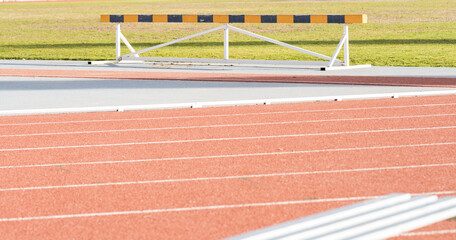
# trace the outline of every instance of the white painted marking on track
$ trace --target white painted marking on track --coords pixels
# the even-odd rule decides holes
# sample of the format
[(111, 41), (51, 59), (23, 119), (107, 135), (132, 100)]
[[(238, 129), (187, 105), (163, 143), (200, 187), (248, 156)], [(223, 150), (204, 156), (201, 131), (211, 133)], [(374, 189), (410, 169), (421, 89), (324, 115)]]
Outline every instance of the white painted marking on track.
[(140, 181), (118, 182), (101, 183), (91, 184), (56, 185), (52, 186), (21, 187), (0, 189), (0, 192), (15, 191), (40, 190), (51, 189), (74, 188), (94, 187), (113, 186), (130, 185), (151, 184), (168, 183), (183, 182), (206, 181), (229, 180), (235, 179), (252, 178), (278, 177), (289, 176), (311, 175), (322, 174), (354, 173), (358, 172), (381, 171), (412, 169), (422, 168), (445, 167), (449, 167), (456, 166), (456, 163), (446, 163), (442, 164), (428, 164), (416, 165), (398, 166), (386, 167), (368, 168), (350, 169), (330, 170), (299, 172), (277, 173), (258, 174), (215, 177), (184, 178), (180, 179), (173, 179), (151, 180)]
[(286, 205), (300, 204), (313, 203), (330, 202), (339, 201), (354, 201), (365, 200), (375, 198), (381, 196), (369, 196), (367, 197), (361, 197), (339, 198), (325, 199), (309, 200), (287, 201), (278, 202), (256, 203), (245, 204), (225, 205), (206, 206), (177, 208), (161, 209), (140, 210), (132, 211), (103, 212), (95, 213), (68, 214), (64, 215), (37, 216), (33, 217), (4, 218), (0, 218), (0, 222), (14, 222), (19, 221), (42, 220), (61, 219), (70, 218), (93, 217), (111, 216), (120, 215), (150, 214), (155, 213), (179, 212), (190, 211), (213, 210), (234, 208), (257, 207), (275, 206)]
[(271, 112), (242, 113), (232, 114), (199, 115), (180, 116), (162, 117), (138, 118), (114, 119), (85, 120), (68, 121), (42, 122), (16, 123), (6, 123), (0, 124), (0, 126), (10, 126), (33, 125), (60, 124), (79, 123), (106, 122), (131, 121), (163, 120), (174, 119), (200, 118), (215, 117), (247, 116), (254, 115), (270, 115), (279, 114), (302, 113), (327, 112), (338, 111), (354, 111), (359, 110), (382, 109), (411, 108), (412, 107), (428, 107), (451, 106), (456, 105), (456, 103), (445, 103), (441, 104), (432, 104), (412, 105), (390, 106), (375, 107), (353, 108), (328, 109), (306, 110), (281, 111)]
[[(90, 213), (70, 214), (39, 216), (8, 218), (0, 218), (0, 222), (16, 222), (23, 221), (42, 220), (65, 219), (77, 218), (98, 217), (110, 216), (129, 215), (164, 213), (175, 212), (198, 211), (216, 210), (237, 208), (258, 207), (281, 206), (303, 204), (307, 204), (331, 202), (358, 201), (367, 200), (380, 197), (382, 196), (360, 196), (356, 197), (331, 198), (323, 199), (301, 200), (291, 201), (269, 202), (225, 205), (202, 206), (177, 208), (159, 209), (136, 210), (130, 211), (122, 211), (102, 212)], [(437, 195), (440, 193), (430, 192), (428, 193), (421, 193), (419, 194)], [(456, 191), (449, 191), (444, 193), (456, 194)]]
[(308, 123), (330, 122), (349, 121), (353, 121), (376, 120), (397, 119), (418, 118), (435, 117), (456, 116), (456, 114), (434, 114), (430, 115), (418, 115), (402, 116), (380, 117), (358, 118), (334, 119), (307, 120), (301, 121), (268, 122), (249, 123), (231, 124), (205, 125), (168, 127), (150, 128), (122, 129), (107, 130), (87, 131), (65, 132), (34, 133), (26, 134), (0, 135), (0, 137), (20, 137), (37, 136), (60, 135), (84, 134), (103, 133), (125, 132), (146, 131), (172, 130), (185, 129), (211, 128), (232, 127), (254, 126), (275, 125), (295, 124)]
[(414, 131), (439, 130), (444, 129), (452, 129), (456, 128), (456, 126), (442, 126), (438, 127), (415, 128), (395, 129), (368, 130), (356, 131), (337, 132), (321, 133), (314, 133), (298, 134), (282, 135), (260, 136), (239, 137), (225, 138), (192, 139), (182, 140), (150, 141), (152, 142), (136, 142), (103, 144), (83, 145), (62, 146), (42, 147), (17, 148), (7, 149), (0, 149), (0, 152), (17, 151), (42, 150), (58, 149), (79, 148), (107, 147), (120, 146), (148, 145), (153, 144), (167, 144), (180, 143), (199, 142), (222, 141), (240, 140), (261, 139), (284, 138), (295, 137), (318, 136), (325, 136), (338, 135), (349, 134), (380, 133), (391, 132)]
[(427, 231), (419, 232), (414, 232), (404, 233), (397, 236), (406, 237), (425, 236), (434, 235), (452, 234), (456, 234), (456, 229), (449, 229), (447, 230)]
[(174, 161), (189, 160), (206, 159), (229, 158), (243, 157), (260, 156), (280, 155), (297, 154), (319, 153), (324, 152), (352, 151), (370, 150), (381, 149), (405, 148), (412, 147), (426, 147), (435, 146), (456, 145), (456, 142), (445, 142), (443, 143), (432, 143), (420, 144), (402, 145), (380, 146), (349, 148), (328, 149), (296, 151), (280, 152), (249, 153), (242, 154), (222, 155), (198, 156), (165, 158), (147, 159), (120, 160), (114, 161), (104, 161), (82, 162), (77, 162), (69, 163), (65, 162), (61, 163), (41, 164), (29, 165), (7, 166), (0, 166), (0, 169), (27, 168), (42, 167), (70, 166), (73, 165), (85, 165), (108, 164), (115, 164), (138, 163), (146, 162), (163, 161)]
[(456, 191), (439, 191), (437, 192), (430, 192), (414, 193), (410, 195), (415, 196), (428, 194), (431, 195), (447, 195), (456, 194)]

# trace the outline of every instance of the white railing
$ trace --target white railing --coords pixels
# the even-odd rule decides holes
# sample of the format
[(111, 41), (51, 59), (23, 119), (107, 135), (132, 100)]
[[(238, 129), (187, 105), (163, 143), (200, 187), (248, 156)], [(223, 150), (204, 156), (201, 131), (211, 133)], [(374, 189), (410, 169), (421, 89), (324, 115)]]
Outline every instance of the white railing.
[(259, 240), (276, 239), (287, 240), (296, 239), (305, 240), (309, 239), (330, 240), (343, 240), (341, 239), (362, 240), (385, 239), (391, 237), (441, 221), (451, 218), (456, 216), (456, 197), (445, 197), (439, 198), (434, 195), (424, 195), (413, 197), (409, 194), (392, 194), (378, 198), (350, 205), (344, 207), (273, 226), (237, 236), (228, 239), (231, 240)]

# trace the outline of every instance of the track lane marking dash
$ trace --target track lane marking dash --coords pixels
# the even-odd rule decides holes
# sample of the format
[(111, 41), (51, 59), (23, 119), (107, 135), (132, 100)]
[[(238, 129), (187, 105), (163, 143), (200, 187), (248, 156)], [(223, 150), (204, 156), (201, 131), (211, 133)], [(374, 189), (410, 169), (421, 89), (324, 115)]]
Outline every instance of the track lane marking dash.
[(438, 127), (415, 128), (393, 129), (371, 130), (338, 132), (320, 133), (293, 134), (285, 135), (257, 136), (244, 137), (222, 138), (195, 139), (181, 140), (152, 141), (150, 142), (135, 142), (103, 144), (83, 145), (58, 146), (46, 147), (34, 147), (22, 148), (0, 149), (0, 152), (23, 151), (44, 150), (59, 149), (82, 148), (104, 147), (123, 146), (143, 145), (158, 144), (169, 144), (180, 143), (199, 142), (222, 141), (240, 140), (259, 139), (287, 138), (292, 137), (319, 136), (341, 135), (346, 134), (382, 133), (389, 132), (417, 131), (437, 130), (446, 129), (455, 129), (456, 126), (442, 126)]
[(118, 161), (103, 161), (81, 162), (74, 162), (70, 163), (64, 162), (59, 163), (41, 164), (24, 165), (12, 166), (0, 166), (0, 169), (28, 168), (41, 167), (71, 166), (74, 165), (86, 165), (109, 164), (117, 164), (140, 163), (144, 162), (167, 161), (176, 161), (189, 160), (206, 159), (229, 158), (260, 156), (282, 155), (295, 154), (319, 153), (324, 152), (352, 151), (370, 150), (381, 149), (387, 149), (415, 147), (445, 146), (448, 145), (456, 145), (456, 142), (442, 142), (438, 143), (427, 143), (421, 144), (399, 145), (374, 146), (368, 147), (346, 148), (327, 149), (307, 150), (298, 151), (276, 152), (250, 153), (239, 154), (221, 155), (196, 156), (164, 158), (148, 159), (116, 160)]
[(416, 232), (412, 232), (404, 233), (397, 236), (406, 237), (425, 236), (431, 235), (435, 235), (452, 234), (456, 234), (456, 229), (449, 229), (445, 230), (429, 231)]
[(17, 137), (40, 136), (65, 135), (81, 134), (104, 133), (124, 132), (147, 131), (171, 130), (186, 129), (211, 128), (234, 127), (253, 126), (276, 125), (294, 124), (309, 123), (332, 122), (347, 121), (357, 121), (374, 120), (397, 119), (418, 118), (435, 117), (456, 116), (456, 114), (433, 114), (429, 115), (421, 115), (401, 116), (381, 117), (359, 118), (332, 119), (311, 120), (297, 121), (271, 122), (246, 123), (234, 124), (224, 124), (206, 125), (184, 126), (169, 127), (147, 128), (123, 129), (104, 130), (88, 131), (62, 132), (35, 133), (23, 134), (0, 135), (0, 137)]
[(256, 174), (248, 175), (227, 176), (219, 177), (205, 177), (193, 178), (171, 179), (149, 180), (140, 181), (118, 182), (99, 183), (89, 184), (56, 185), (52, 186), (21, 187), (9, 188), (0, 189), (0, 192), (18, 191), (37, 190), (55, 189), (72, 188), (97, 187), (110, 186), (132, 185), (147, 184), (168, 183), (183, 182), (206, 181), (228, 180), (237, 179), (256, 178), (273, 177), (296, 176), (307, 175), (326, 174), (349, 173), (361, 172), (394, 170), (413, 169), (422, 168), (445, 167), (451, 167), (456, 166), (456, 162), (454, 163), (432, 164), (411, 165), (401, 166), (363, 168), (355, 169), (326, 170), (318, 171), (297, 172), (279, 173)]
[[(223, 209), (243, 208), (252, 207), (259, 207), (280, 206), (289, 205), (306, 204), (319, 203), (332, 202), (355, 201), (367, 200), (380, 197), (382, 196), (359, 196), (357, 197), (348, 197), (336, 198), (304, 200), (286, 201), (274, 202), (252, 203), (243, 204), (221, 205), (206, 206), (186, 207), (177, 208), (159, 209), (134, 210), (128, 211), (97, 212), (93, 213), (65, 214), (59, 215), (37, 216), (24, 217), (6, 218), (0, 218), (0, 223), (7, 222), (14, 222), (25, 221), (42, 220), (65, 219), (77, 218), (98, 217), (128, 215), (163, 213), (175, 212), (196, 211), (218, 210)], [(424, 194), (431, 195), (454, 194), (456, 193), (456, 191), (443, 191), (439, 192), (431, 192), (415, 193), (411, 195), (420, 195)]]
[(163, 120), (172, 119), (202, 118), (213, 117), (224, 117), (239, 116), (262, 115), (289, 114), (294, 113), (310, 113), (321, 112), (344, 111), (369, 110), (372, 109), (395, 109), (400, 108), (423, 107), (433, 107), (448, 106), (452, 106), (456, 105), (456, 103), (443, 103), (441, 104), (431, 104), (409, 105), (373, 107), (353, 108), (322, 109), (312, 110), (297, 110), (287, 111), (265, 112), (246, 113), (228, 114), (202, 115), (177, 116), (165, 117), (138, 118), (113, 119), (93, 120), (84, 120), (52, 122), (40, 122), (18, 123), (6, 123), (0, 124), (0, 126), (11, 126), (34, 125), (58, 124), (79, 123), (106, 122), (131, 121)]

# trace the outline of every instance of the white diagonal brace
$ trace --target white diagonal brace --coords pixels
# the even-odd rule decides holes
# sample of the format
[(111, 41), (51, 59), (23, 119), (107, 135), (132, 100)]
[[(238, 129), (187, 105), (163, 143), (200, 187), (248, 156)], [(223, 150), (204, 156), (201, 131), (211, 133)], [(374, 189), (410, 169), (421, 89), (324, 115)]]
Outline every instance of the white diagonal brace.
[[(135, 50), (128, 41), (122, 33), (120, 31), (120, 38), (131, 52), (135, 52)], [(139, 55), (137, 54), (133, 55), (136, 57), (139, 57)]]
[(124, 58), (131, 57), (129, 56), (140, 54), (146, 52), (163, 47), (170, 45), (186, 40), (203, 35), (216, 31), (221, 30), (225, 28), (225, 26), (221, 26), (205, 31), (191, 35), (175, 40), (165, 43), (161, 44), (148, 48), (138, 51), (133, 52), (122, 56)]
[(310, 55), (327, 60), (329, 60), (328, 61), (332, 59), (331, 57), (327, 56), (317, 53), (298, 47), (289, 44), (276, 40), (266, 37), (260, 35), (241, 29), (229, 25), (228, 28), (240, 33), (256, 38), (275, 44), (281, 46), (295, 50), (306, 54)]
[(337, 57), (341, 49), (345, 43), (347, 40), (348, 42), (348, 32), (343, 31), (345, 32), (344, 33), (334, 53), (333, 54), (332, 59), (331, 57), (330, 62), (328, 66), (331, 67), (334, 65), (335, 61), (339, 61), (337, 59)]

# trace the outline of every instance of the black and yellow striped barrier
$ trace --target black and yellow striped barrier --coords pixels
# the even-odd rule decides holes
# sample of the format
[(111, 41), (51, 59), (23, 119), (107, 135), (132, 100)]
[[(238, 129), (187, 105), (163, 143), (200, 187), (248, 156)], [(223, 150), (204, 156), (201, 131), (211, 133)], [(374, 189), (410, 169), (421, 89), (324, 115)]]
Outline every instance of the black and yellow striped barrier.
[(363, 23), (367, 23), (367, 15), (363, 14), (355, 15), (170, 15), (166, 14), (148, 15), (140, 15), (128, 14), (126, 15), (101, 15), (101, 22), (115, 23), (138, 22), (163, 23), (333, 23), (344, 24)]

